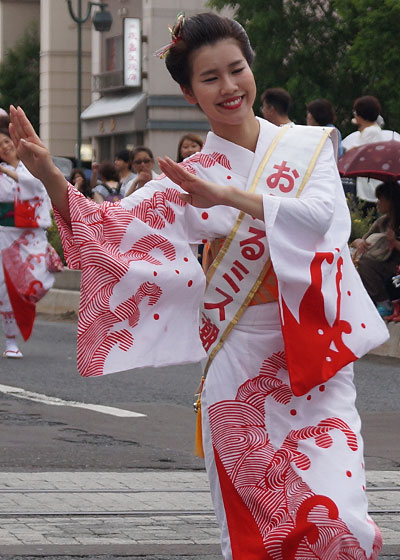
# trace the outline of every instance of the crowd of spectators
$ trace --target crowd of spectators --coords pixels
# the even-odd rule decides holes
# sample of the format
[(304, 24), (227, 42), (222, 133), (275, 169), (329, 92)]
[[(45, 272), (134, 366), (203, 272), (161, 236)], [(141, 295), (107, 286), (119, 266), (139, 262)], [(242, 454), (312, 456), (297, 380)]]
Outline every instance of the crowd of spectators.
[[(343, 179), (343, 186), (350, 205), (359, 207), (364, 217), (372, 215), (376, 218), (363, 236), (351, 241), (351, 251), (362, 281), (366, 289), (382, 317), (389, 320), (400, 321), (400, 287), (393, 286), (393, 277), (400, 275), (400, 184), (395, 181), (384, 182), (366, 177)], [(334, 108), (329, 100), (321, 98), (312, 100), (305, 105), (306, 125), (313, 126), (334, 127), (337, 132), (338, 143), (337, 150), (338, 159), (347, 151), (364, 145), (388, 140), (395, 136), (400, 140), (396, 132), (388, 137), (382, 129), (384, 122), (381, 116), (381, 106), (378, 99), (369, 95), (356, 98), (353, 104), (351, 122), (357, 127), (357, 131), (351, 134), (342, 141), (341, 133), (335, 126), (336, 117)], [(290, 93), (281, 88), (268, 88), (261, 96), (260, 115), (277, 126), (282, 126), (291, 122), (290, 112), (292, 101)]]

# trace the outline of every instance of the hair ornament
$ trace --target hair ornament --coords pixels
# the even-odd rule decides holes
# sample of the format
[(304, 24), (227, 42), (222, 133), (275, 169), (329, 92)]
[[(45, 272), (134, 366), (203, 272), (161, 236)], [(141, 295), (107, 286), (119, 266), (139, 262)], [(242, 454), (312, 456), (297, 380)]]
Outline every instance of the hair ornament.
[(153, 53), (153, 55), (161, 59), (165, 58), (168, 54), (172, 46), (174, 46), (181, 38), (182, 29), (184, 25), (185, 21), (185, 13), (182, 11), (177, 14), (175, 23), (173, 27), (168, 26), (169, 30), (171, 34), (172, 41), (168, 44), (162, 47)]

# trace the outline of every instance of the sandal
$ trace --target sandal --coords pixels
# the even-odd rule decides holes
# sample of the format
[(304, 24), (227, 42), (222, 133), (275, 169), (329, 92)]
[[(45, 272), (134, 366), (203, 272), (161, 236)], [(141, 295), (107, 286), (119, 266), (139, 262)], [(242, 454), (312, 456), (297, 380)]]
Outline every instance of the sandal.
[(5, 350), (3, 353), (3, 358), (19, 359), (24, 357), (20, 350)]

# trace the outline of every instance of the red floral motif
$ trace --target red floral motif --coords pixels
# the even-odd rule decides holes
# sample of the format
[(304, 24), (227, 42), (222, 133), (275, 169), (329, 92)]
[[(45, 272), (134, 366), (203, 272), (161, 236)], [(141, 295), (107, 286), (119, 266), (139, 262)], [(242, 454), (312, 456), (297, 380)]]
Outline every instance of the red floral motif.
[[(249, 380), (239, 387), (235, 400), (219, 402), (209, 407), (209, 415), (212, 439), (231, 540), (233, 558), (262, 558), (270, 560), (367, 560), (365, 552), (339, 515), (336, 504), (329, 497), (315, 494), (296, 472), (292, 464), (303, 470), (310, 469), (310, 458), (299, 450), (299, 442), (314, 438), (315, 445), (326, 450), (333, 444), (332, 429), (343, 432), (350, 450), (357, 450), (357, 438), (347, 424), (338, 418), (327, 418), (316, 425), (290, 431), (279, 449), (275, 449), (270, 440), (265, 423), (266, 397), (271, 398), (280, 404), (289, 404), (293, 397), (291, 390), (276, 374), (287, 367), (284, 352), (277, 352), (264, 362), (257, 377)], [(376, 528), (376, 535), (373, 550), (369, 560), (375, 559), (381, 547), (381, 537)], [(241, 538), (236, 538), (232, 532), (239, 526), (243, 527)], [(245, 525), (252, 527), (252, 537), (246, 534)]]
[(46, 291), (43, 287), (43, 283), (33, 275), (34, 265), (35, 261), (39, 263), (46, 258), (45, 253), (41, 253), (29, 254), (25, 260), (21, 257), (21, 253), (19, 248), (21, 245), (28, 246), (30, 237), (34, 237), (34, 233), (24, 232), (20, 237), (13, 242), (11, 246), (3, 251), (2, 255), (4, 268), (6, 268), (8, 276), (13, 283), (15, 288), (22, 297), (28, 301), (35, 303), (41, 299)]
[(14, 213), (15, 227), (26, 228), (35, 228), (39, 227), (37, 221), (37, 212), (38, 208), (42, 205), (42, 200), (37, 197), (31, 200), (21, 200), (16, 197), (14, 204)]
[(35, 316), (35, 305), (46, 293), (43, 283), (34, 275), (35, 261), (40, 264), (46, 257), (45, 253), (29, 253), (24, 261), (23, 255), (24, 251), (21, 247), (28, 246), (31, 238), (35, 238), (34, 232), (24, 231), (8, 248), (3, 250), (2, 255), (2, 259), (4, 271), (4, 278), (10, 302), (12, 307), (16, 322), (24, 340), (28, 340), (32, 332)]

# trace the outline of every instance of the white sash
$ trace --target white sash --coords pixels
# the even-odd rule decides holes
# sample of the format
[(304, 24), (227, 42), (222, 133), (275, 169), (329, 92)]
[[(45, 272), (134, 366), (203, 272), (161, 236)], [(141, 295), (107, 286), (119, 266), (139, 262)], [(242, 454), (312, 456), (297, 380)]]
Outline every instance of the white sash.
[[(211, 362), (258, 289), (271, 265), (264, 222), (241, 212), (233, 228), (207, 273), (207, 286), (201, 310), (200, 325), (200, 337), (209, 357), (205, 370), (205, 374)], [(266, 152), (253, 177), (250, 177), (246, 188), (248, 192), (286, 197), (299, 197), (309, 178), (323, 146), (333, 128), (308, 127), (289, 124), (279, 130)]]

